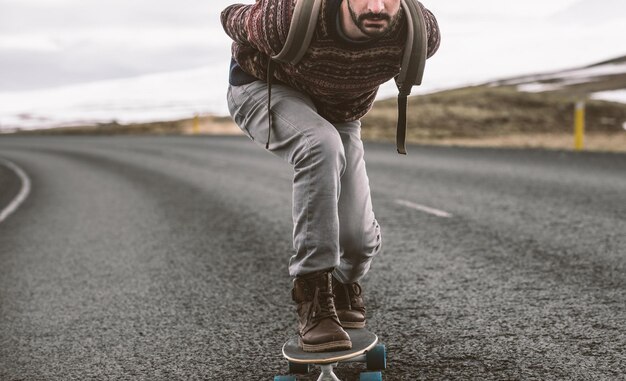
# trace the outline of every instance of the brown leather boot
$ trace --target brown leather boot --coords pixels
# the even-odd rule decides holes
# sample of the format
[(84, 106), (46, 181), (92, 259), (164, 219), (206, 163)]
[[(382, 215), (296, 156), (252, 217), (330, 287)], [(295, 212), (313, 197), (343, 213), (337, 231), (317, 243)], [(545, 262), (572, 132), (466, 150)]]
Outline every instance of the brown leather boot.
[(362, 295), (362, 288), (358, 282), (347, 284), (340, 283), (333, 275), (333, 291), (335, 298), (335, 305), (339, 319), (343, 327), (347, 329), (353, 329), (364, 328), (366, 323), (365, 314), (365, 307)]
[(307, 352), (318, 352), (348, 349), (352, 347), (349, 335), (342, 329), (335, 309), (332, 290), (332, 276), (329, 270), (305, 275), (294, 280), (294, 287), (292, 291), (292, 298), (297, 303), (300, 343), (302, 349)]

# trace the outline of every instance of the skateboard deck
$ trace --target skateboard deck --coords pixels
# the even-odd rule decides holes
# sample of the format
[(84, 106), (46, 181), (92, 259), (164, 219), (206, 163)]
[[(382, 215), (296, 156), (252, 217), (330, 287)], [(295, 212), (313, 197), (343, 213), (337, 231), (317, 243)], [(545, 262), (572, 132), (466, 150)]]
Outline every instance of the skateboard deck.
[[(298, 336), (291, 337), (283, 346), (282, 353), (289, 363), (289, 372), (297, 374), (306, 374), (315, 366), (321, 367), (321, 374), (318, 381), (327, 380), (339, 380), (333, 372), (333, 367), (343, 362), (362, 362), (367, 364), (367, 369), (374, 372), (362, 372), (360, 380), (371, 381), (382, 381), (382, 375), (380, 371), (386, 369), (386, 350), (384, 346), (378, 342), (378, 337), (373, 333), (365, 329), (348, 329), (345, 331), (349, 334), (352, 344), (352, 348), (348, 350), (321, 352), (305, 352), (300, 348)], [(276, 376), (274, 381), (296, 381), (295, 376)]]

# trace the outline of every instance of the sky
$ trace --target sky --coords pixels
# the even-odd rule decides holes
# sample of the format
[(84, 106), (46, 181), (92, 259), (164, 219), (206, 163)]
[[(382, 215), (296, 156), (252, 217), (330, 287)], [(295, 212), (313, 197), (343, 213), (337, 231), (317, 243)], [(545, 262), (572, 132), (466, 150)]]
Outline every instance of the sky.
[[(83, 0), (0, 0), (0, 100), (11, 99), (9, 95), (100, 81), (136, 78), (163, 73), (179, 73), (190, 70), (203, 75), (198, 77), (196, 86), (205, 87), (208, 95), (221, 98), (226, 89), (230, 42), (219, 23), (219, 12), (234, 1), (220, 0), (111, 0), (105, 1)], [(510, 76), (579, 66), (626, 54), (626, 0), (535, 0), (513, 1), (491, 0), (424, 0), (423, 2), (438, 18), (442, 34), (441, 49), (427, 64), (424, 88), (428, 90), (445, 88)], [(394, 95), (393, 84), (386, 84), (381, 90), (381, 96)], [(224, 112), (224, 102), (207, 111)]]
[(111, 0), (105, 1), (83, 0), (0, 0), (0, 89), (7, 90), (29, 89), (104, 79), (130, 77), (143, 74), (193, 68), (214, 63), (228, 53), (228, 41), (219, 23), (219, 10), (230, 2), (215, 0), (204, 1), (188, 0), (183, 2), (168, 0)]

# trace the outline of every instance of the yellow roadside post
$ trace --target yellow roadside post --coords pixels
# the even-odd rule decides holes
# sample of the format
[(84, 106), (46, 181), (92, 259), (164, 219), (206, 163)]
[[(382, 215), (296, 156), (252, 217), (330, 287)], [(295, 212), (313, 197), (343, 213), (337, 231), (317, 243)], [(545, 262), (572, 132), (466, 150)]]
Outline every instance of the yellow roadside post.
[(198, 134), (199, 132), (199, 118), (198, 114), (195, 114), (193, 120), (193, 126), (192, 130), (193, 134)]
[(575, 144), (575, 150), (579, 151), (583, 150), (584, 146), (585, 121), (585, 100), (580, 100), (576, 102), (575, 111)]

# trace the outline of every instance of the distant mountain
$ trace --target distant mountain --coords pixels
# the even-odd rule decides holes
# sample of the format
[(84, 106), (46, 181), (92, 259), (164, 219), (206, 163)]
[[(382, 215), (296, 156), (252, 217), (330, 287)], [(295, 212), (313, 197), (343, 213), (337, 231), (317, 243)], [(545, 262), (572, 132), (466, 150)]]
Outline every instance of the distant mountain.
[[(581, 67), (545, 73), (527, 75), (498, 80), (487, 83), (488, 86), (496, 87), (507, 86), (515, 86), (519, 91), (530, 92), (550, 92), (576, 96), (589, 96), (603, 99), (626, 102), (623, 95), (626, 91), (626, 56), (621, 56), (616, 58)], [(602, 93), (601, 97), (596, 95)], [(618, 97), (612, 96), (609, 92)]]
[(620, 57), (616, 58), (590, 65), (589, 67), (599, 66), (609, 64), (613, 64), (626, 63), (626, 56), (622, 56), (624, 57)]

